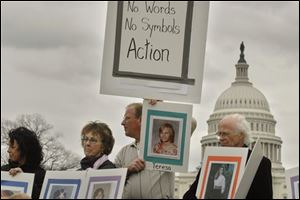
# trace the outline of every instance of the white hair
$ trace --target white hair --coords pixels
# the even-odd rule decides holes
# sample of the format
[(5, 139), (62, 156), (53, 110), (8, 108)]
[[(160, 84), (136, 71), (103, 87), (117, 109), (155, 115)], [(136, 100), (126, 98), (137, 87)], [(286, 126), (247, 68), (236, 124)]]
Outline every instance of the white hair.
[(243, 133), (245, 135), (244, 140), (244, 144), (248, 146), (250, 145), (250, 135), (249, 137), (250, 131), (250, 125), (249, 123), (243, 115), (239, 114), (229, 114), (231, 115), (227, 115), (219, 122), (221, 122), (225, 120), (233, 120), (235, 122), (235, 126), (236, 128), (235, 132), (241, 134), (239, 133)]

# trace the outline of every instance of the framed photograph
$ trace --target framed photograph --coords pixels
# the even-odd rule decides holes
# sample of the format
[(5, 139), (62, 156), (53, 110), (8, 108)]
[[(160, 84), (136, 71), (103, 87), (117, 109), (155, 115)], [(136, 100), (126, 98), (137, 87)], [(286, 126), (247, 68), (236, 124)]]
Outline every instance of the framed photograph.
[(226, 199), (230, 199), (234, 198), (236, 190), (240, 182), (242, 176), (244, 172), (244, 168), (248, 152), (247, 148), (218, 147), (217, 147), (206, 147), (203, 162), (199, 179), (197, 189), (196, 195), (198, 199)]
[(155, 99), (163, 99), (167, 100), (199, 103), (201, 94), (202, 83), (208, 19), (209, 2), (185, 1), (110, 1), (108, 6), (102, 69), (100, 93), (107, 94)]
[(192, 105), (168, 103), (159, 102), (153, 106), (149, 105), (148, 101), (144, 99), (141, 133), (141, 142), (140, 155), (146, 162), (146, 168), (154, 170), (167, 171), (186, 172), (188, 167), (189, 148), (191, 131), (191, 127)]
[(85, 171), (47, 171), (44, 180), (43, 185), (40, 196), (40, 199), (78, 199), (81, 191), (82, 190), (82, 186), (86, 173)]
[(296, 168), (293, 168), (286, 170), (285, 175), (286, 173), (286, 181), (288, 192), (288, 198), (291, 199), (299, 199), (299, 167), (294, 167)]
[(122, 198), (122, 195), (126, 178), (127, 170), (127, 168), (120, 168), (116, 169), (110, 169), (96, 170), (90, 169), (87, 171), (86, 182), (86, 187), (84, 199), (118, 199)]
[(7, 197), (7, 198), (17, 193), (24, 193), (30, 196), (31, 196), (32, 192), (34, 178), (34, 174), (28, 173), (22, 173), (18, 174), (15, 176), (14, 177), (8, 174), (10, 173), (2, 171), (1, 172), (1, 198)]

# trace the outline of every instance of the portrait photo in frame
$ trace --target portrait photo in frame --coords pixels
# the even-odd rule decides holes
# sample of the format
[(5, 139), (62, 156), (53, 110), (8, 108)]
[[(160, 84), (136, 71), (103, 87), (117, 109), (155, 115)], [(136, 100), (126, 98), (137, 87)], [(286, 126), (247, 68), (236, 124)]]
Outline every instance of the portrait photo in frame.
[(148, 100), (144, 100), (141, 130), (141, 144), (139, 157), (146, 161), (146, 167), (147, 169), (164, 171), (187, 172), (188, 164), (191, 127), (192, 105), (171, 103), (158, 102), (153, 106), (148, 104)]
[(19, 193), (24, 193), (28, 195), (29, 196), (31, 196), (32, 192), (34, 178), (34, 174), (30, 173), (21, 173), (15, 176), (13, 176), (9, 175), (9, 172), (1, 171), (1, 197), (8, 197), (14, 194)]
[(290, 199), (299, 199), (299, 167), (295, 167), (290, 169), (289, 169), (285, 171), (286, 185), (287, 185), (288, 197)]
[[(169, 157), (179, 159), (179, 154), (181, 146), (182, 136), (181, 132), (183, 128), (184, 118), (169, 117), (155, 116), (151, 116), (150, 119), (150, 125), (149, 129), (152, 134), (149, 135), (149, 140), (151, 143), (149, 142), (149, 146), (150, 144), (147, 156), (153, 156), (171, 158)], [(164, 141), (169, 141), (170, 145), (166, 147), (160, 144)], [(150, 148), (153, 147), (152, 149)]]
[(117, 169), (106, 169), (98, 170), (88, 169), (85, 182), (85, 194), (83, 198), (88, 199), (121, 199), (122, 196), (125, 183), (127, 171), (127, 168), (119, 168)]
[(237, 163), (233, 162), (216, 162), (212, 161), (210, 164), (210, 169), (208, 173), (207, 185), (205, 193), (205, 199), (227, 199), (229, 196), (229, 192), (232, 187), (234, 187), (235, 182), (234, 176), (233, 176), (237, 170)]
[[(114, 194), (116, 190), (116, 182), (112, 181), (104, 181), (106, 182), (95, 183), (91, 183), (92, 191), (91, 189), (91, 194), (88, 194), (88, 199), (115, 199), (114, 196), (115, 196)], [(100, 180), (97, 181), (101, 181), (101, 178)]]
[(198, 199), (208, 198), (221, 199), (225, 199), (234, 198), (237, 188), (239, 184), (244, 171), (248, 150), (247, 148), (219, 147), (206, 147), (205, 149), (201, 171), (199, 178), (196, 195)]
[(44, 180), (43, 185), (40, 196), (40, 199), (56, 199), (60, 198), (71, 199), (76, 199), (80, 198), (80, 193), (82, 193), (82, 187), (84, 179), (85, 179), (86, 173), (85, 171), (47, 171)]

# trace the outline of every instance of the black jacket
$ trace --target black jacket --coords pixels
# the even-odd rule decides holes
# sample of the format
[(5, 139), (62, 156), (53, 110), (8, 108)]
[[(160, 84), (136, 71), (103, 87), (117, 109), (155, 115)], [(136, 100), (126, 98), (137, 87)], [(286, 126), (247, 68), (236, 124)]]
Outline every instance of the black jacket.
[[(268, 158), (264, 157), (263, 157), (262, 161), (261, 161), (254, 178), (247, 195), (245, 199), (272, 199), (273, 197), (272, 181), (271, 166), (271, 162)], [(196, 194), (197, 187), (201, 169), (200, 169), (197, 175), (196, 179), (188, 191), (184, 194), (183, 199), (197, 199)], [(251, 150), (249, 150), (247, 160), (247, 162), (251, 153)]]
[(32, 199), (39, 199), (40, 194), (44, 179), (45, 174), (45, 170), (41, 167), (34, 167), (27, 164), (21, 165), (23, 166), (18, 166), (14, 163), (13, 162), (9, 162), (9, 164), (1, 166), (1, 171), (8, 171), (13, 168), (20, 167), (24, 173), (33, 173), (35, 174), (33, 186), (32, 195), (31, 194)]

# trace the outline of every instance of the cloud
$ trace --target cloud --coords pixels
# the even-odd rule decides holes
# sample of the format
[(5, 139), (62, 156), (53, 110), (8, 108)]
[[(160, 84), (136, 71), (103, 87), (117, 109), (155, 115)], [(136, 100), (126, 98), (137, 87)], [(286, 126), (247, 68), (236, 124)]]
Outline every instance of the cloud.
[(22, 48), (55, 48), (63, 46), (98, 46), (104, 38), (105, 20), (106, 6), (106, 2), (33, 2), (1, 2), (1, 42), (3, 46), (8, 46)]
[(10, 66), (17, 71), (28, 74), (37, 78), (43, 78), (50, 81), (58, 81), (65, 82), (68, 84), (82, 85), (93, 80), (98, 80), (101, 72), (102, 48), (82, 47), (74, 48), (62, 47), (58, 48), (42, 49), (29, 49), (19, 48), (3, 47), (2, 50), (4, 51), (2, 58), (4, 59), (3, 64), (6, 66)]
[[(287, 52), (285, 55), (289, 57), (290, 52), (294, 56), (299, 50), (299, 36), (299, 31), (295, 24), (299, 24), (299, 18), (296, 5), (299, 2), (277, 3), (245, 2), (241, 3), (235, 2), (212, 2), (210, 11), (208, 31), (208, 41), (215, 43), (214, 47), (220, 47), (218, 48), (213, 48), (218, 51), (231, 51), (236, 50), (236, 44), (244, 41), (247, 46), (253, 47), (256, 55), (270, 56), (266, 54), (273, 52), (277, 54)], [(257, 52), (261, 49), (264, 50), (269, 47), (273, 49), (271, 52), (267, 51)], [(276, 55), (274, 53), (271, 57), (276, 59)]]

